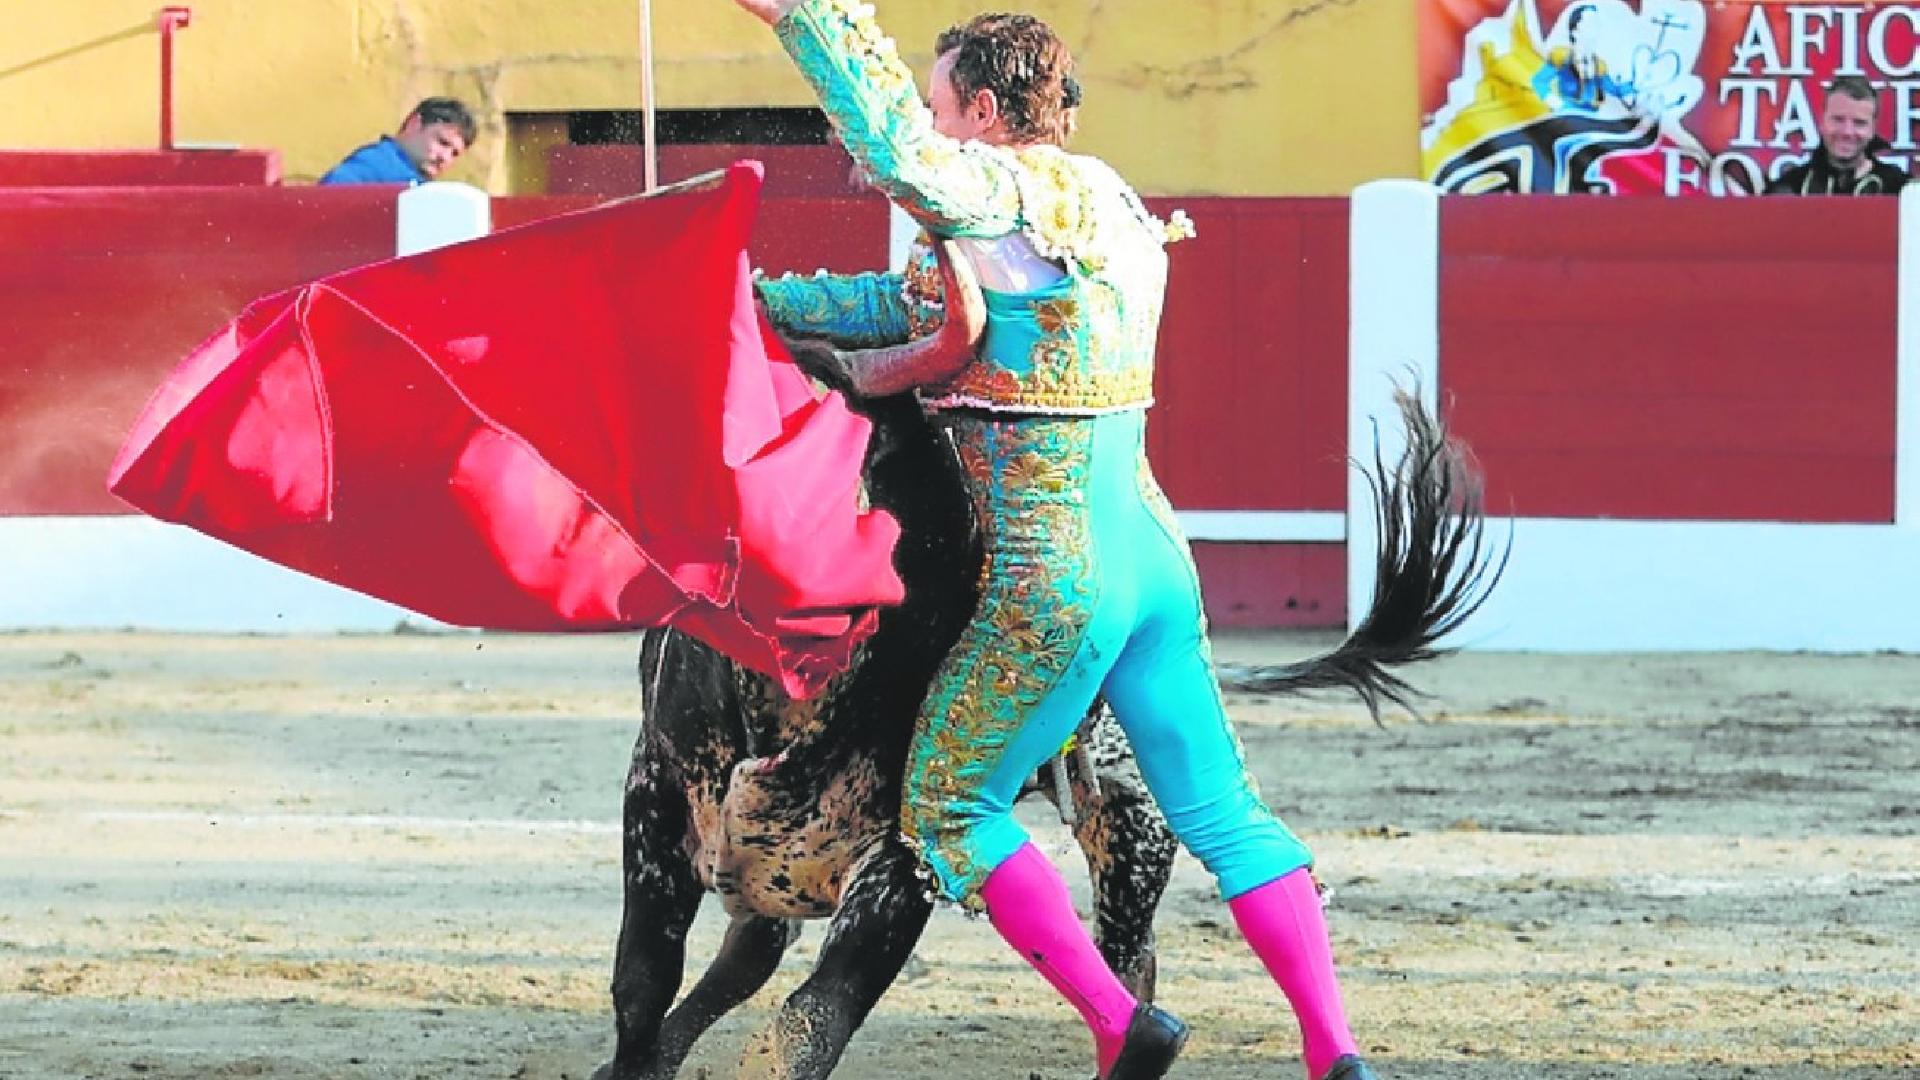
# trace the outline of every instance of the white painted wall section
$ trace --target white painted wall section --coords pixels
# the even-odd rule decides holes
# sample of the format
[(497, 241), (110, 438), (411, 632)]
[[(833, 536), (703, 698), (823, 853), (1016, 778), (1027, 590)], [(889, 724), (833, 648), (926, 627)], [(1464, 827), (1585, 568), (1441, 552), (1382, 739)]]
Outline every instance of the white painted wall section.
[(390, 631), (403, 622), (416, 627), (442, 627), (442, 623), (280, 566), (183, 526), (137, 516), (0, 518), (0, 625), (0, 629), (134, 629), (197, 632), (279, 632)]
[(487, 193), (471, 185), (449, 181), (433, 181), (408, 188), (398, 196), (396, 222), (396, 255), (403, 257), (486, 236), (491, 232), (491, 201)]

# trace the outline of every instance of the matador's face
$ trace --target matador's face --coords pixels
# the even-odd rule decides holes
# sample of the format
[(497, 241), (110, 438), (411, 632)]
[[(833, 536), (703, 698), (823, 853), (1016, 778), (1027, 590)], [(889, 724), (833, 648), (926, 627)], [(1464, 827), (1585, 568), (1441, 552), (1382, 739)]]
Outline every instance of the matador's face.
[(951, 50), (937, 58), (928, 80), (927, 103), (933, 114), (934, 127), (939, 133), (961, 141), (993, 141), (990, 134), (998, 122), (998, 108), (991, 91), (981, 90), (969, 101), (962, 101), (954, 86), (952, 75), (956, 52)]

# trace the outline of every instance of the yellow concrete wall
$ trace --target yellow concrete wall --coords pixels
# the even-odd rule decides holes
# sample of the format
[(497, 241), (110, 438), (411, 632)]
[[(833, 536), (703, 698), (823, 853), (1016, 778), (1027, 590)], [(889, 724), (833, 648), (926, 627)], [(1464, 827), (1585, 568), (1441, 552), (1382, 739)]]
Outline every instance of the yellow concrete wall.
[[(1089, 97), (1077, 148), (1106, 157), (1150, 194), (1336, 194), (1375, 176), (1415, 176), (1418, 165), (1414, 0), (1037, 0), (1015, 6), (941, 0), (879, 0), (881, 18), (922, 72), (936, 30), (983, 7), (1025, 7), (1053, 21), (1076, 50)], [(312, 178), (359, 144), (389, 129), (421, 95), (450, 92), (474, 105), (484, 124), (481, 142), (455, 176), (505, 191), (519, 174), (503, 138), (506, 113), (637, 107), (640, 97), (638, 0), (192, 0), (193, 24), (177, 35), (176, 136), (181, 141), (279, 147), (290, 180)], [(0, 31), (0, 148), (153, 147), (158, 136), (156, 0), (11, 4)], [(765, 29), (724, 0), (653, 0), (659, 105), (669, 108), (808, 104), (808, 95)]]

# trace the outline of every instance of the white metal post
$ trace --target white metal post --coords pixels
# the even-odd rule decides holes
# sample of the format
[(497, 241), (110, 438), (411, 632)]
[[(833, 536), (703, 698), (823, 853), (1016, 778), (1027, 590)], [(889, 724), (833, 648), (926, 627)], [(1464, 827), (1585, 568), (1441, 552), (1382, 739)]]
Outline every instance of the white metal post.
[[(1439, 201), (1437, 190), (1422, 181), (1380, 180), (1360, 186), (1350, 202), (1350, 312), (1347, 446), (1350, 458), (1371, 468), (1377, 444), (1381, 460), (1391, 469), (1406, 447), (1393, 398), (1395, 389), (1418, 390), (1429, 403), (1438, 399)], [(1347, 599), (1350, 630), (1367, 609), (1373, 593), (1378, 529), (1372, 513), (1373, 497), (1365, 477), (1356, 469), (1349, 468), (1347, 504)]]

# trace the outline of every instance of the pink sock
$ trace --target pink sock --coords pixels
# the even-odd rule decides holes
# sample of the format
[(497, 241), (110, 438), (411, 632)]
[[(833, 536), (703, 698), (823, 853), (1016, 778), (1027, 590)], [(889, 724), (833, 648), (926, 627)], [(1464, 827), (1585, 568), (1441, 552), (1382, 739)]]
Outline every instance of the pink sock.
[(1095, 1040), (1099, 1074), (1106, 1075), (1121, 1048), (1137, 1001), (1110, 970), (1076, 913), (1066, 883), (1048, 859), (1030, 843), (1024, 844), (986, 878), (980, 891), (993, 926), (1083, 1017)]
[(1301, 1028), (1309, 1078), (1320, 1078), (1341, 1055), (1359, 1053), (1345, 1017), (1320, 900), (1308, 869), (1303, 868), (1231, 900), (1228, 905), (1243, 935), (1290, 1002)]

